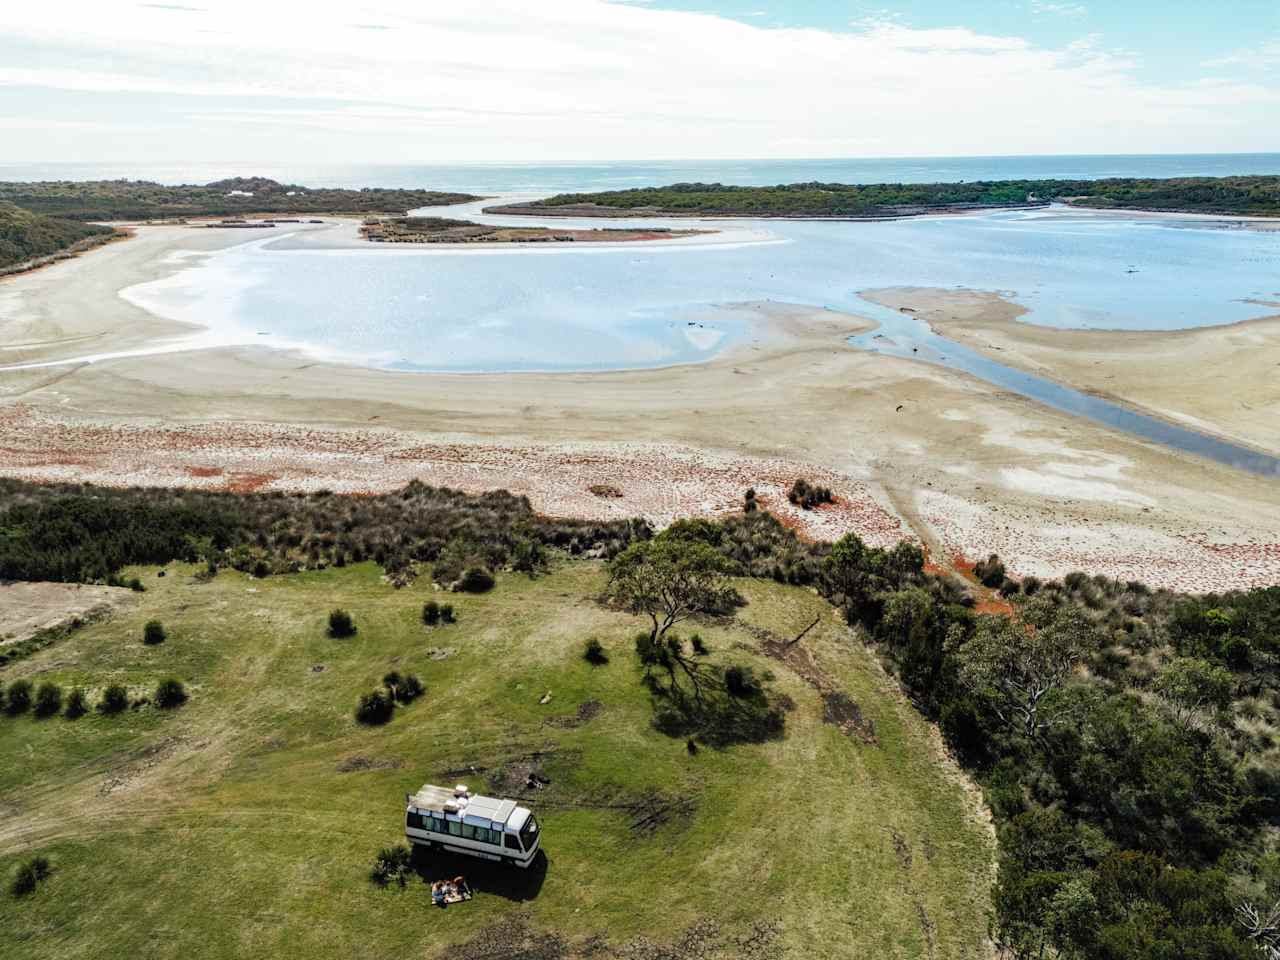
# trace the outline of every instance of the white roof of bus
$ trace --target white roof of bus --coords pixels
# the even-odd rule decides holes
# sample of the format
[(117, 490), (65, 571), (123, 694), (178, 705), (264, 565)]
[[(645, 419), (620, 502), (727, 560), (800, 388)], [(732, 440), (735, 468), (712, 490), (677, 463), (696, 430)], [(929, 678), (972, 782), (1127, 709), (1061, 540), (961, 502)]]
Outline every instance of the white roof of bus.
[[(519, 829), (527, 816), (527, 812), (517, 806), (514, 801), (475, 794), (471, 794), (467, 801), (465, 812), (466, 817), (480, 817)], [(425, 784), (418, 792), (409, 799), (410, 804), (421, 809), (443, 811), (445, 804), (456, 800), (454, 790), (429, 784)], [(521, 811), (523, 815), (512, 818), (515, 811)]]

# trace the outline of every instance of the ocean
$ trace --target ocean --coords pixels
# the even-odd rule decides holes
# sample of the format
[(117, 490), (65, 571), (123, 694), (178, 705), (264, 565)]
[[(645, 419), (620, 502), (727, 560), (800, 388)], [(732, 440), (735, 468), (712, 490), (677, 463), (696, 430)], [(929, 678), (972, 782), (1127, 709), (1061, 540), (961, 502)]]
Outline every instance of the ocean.
[(906, 183), (1012, 179), (1213, 176), (1280, 174), (1280, 154), (1234, 154), (975, 157), (613, 162), (570, 164), (526, 164), (494, 163), (463, 165), (401, 164), (336, 165), (305, 163), (278, 164), (247, 161), (176, 163), (0, 163), (0, 180), (34, 180), (139, 179), (167, 183), (205, 183), (229, 177), (260, 175), (313, 187), (350, 187), (427, 188), (471, 193), (538, 194), (608, 190), (686, 182), (717, 182), (740, 185), (770, 185), (795, 182)]

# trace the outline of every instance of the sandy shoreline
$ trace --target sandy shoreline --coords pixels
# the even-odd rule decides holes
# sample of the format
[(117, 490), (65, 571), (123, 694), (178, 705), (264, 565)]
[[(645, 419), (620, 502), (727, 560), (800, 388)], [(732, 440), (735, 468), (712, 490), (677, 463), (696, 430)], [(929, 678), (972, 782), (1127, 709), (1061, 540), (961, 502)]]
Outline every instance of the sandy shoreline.
[[(878, 543), (913, 535), (939, 555), (1001, 553), (1015, 572), (1057, 576), (1076, 567), (1183, 589), (1217, 589), (1280, 582), (1280, 508), (1273, 483), (1058, 414), (960, 373), (852, 349), (845, 338), (874, 325), (864, 319), (814, 307), (768, 303), (722, 307), (750, 320), (760, 334), (703, 364), (656, 369), (572, 374), (411, 374), (336, 365), (255, 346), (190, 351), (0, 373), (0, 474), (34, 479), (198, 485), (234, 489), (382, 490), (416, 477), (473, 490), (503, 487), (526, 494), (545, 513), (588, 516), (645, 515), (658, 522), (687, 514), (715, 515), (737, 508), (746, 487), (754, 484), (791, 524), (825, 539), (853, 530)], [(190, 329), (157, 318), (116, 295), (120, 289), (178, 269), (177, 250), (213, 251), (244, 240), (221, 231), (153, 227), (131, 240), (0, 286), (0, 357), (9, 362), (59, 359), (192, 333)], [(806, 514), (787, 505), (780, 493), (799, 474), (821, 479), (841, 497), (838, 507)], [(625, 496), (603, 501), (585, 490), (592, 483), (615, 483)]]
[[(1009, 365), (1185, 426), (1274, 454), (1280, 447), (1280, 315), (1226, 325), (1165, 331), (1071, 330), (1039, 326), (1019, 321), (1028, 310), (998, 295), (981, 291), (892, 288), (862, 292), (866, 299), (894, 309), (907, 309), (928, 322), (935, 331)], [(1253, 301), (1266, 308), (1279, 305), (1265, 301)]]

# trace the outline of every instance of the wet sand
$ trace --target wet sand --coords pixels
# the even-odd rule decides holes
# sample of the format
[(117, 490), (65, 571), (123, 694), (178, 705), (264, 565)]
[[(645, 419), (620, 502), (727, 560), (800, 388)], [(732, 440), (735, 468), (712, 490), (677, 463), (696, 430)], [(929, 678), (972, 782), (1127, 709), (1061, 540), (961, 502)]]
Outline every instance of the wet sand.
[[(1280, 581), (1280, 503), (1274, 483), (1061, 415), (957, 372), (854, 350), (844, 338), (875, 326), (866, 319), (807, 306), (759, 303), (721, 307), (752, 320), (753, 337), (706, 363), (657, 369), (575, 374), (417, 374), (323, 364), (308, 356), (256, 347), (208, 349), (0, 373), (0, 474), (29, 478), (193, 485), (230, 489), (385, 490), (416, 477), (473, 491), (501, 487), (525, 494), (546, 514), (597, 516), (645, 515), (660, 523), (684, 514), (716, 515), (738, 508), (745, 487), (754, 485), (787, 522), (808, 534), (828, 539), (853, 530), (878, 543), (913, 535), (939, 556), (1001, 554), (1014, 572), (1057, 576), (1076, 567), (1183, 589), (1221, 589)], [(62, 357), (189, 332), (127, 303), (114, 291), (174, 268), (173, 251), (244, 241), (219, 232), (153, 228), (137, 238), (0, 287), (0, 343), (24, 345), (0, 354), (10, 362)], [(785, 503), (784, 489), (801, 474), (830, 485), (840, 500), (835, 507), (804, 513)], [(599, 499), (586, 488), (599, 483), (617, 485), (623, 497)]]
[[(862, 292), (863, 297), (894, 309), (908, 309), (928, 322), (937, 333), (973, 348), (1001, 362), (1164, 419), (1268, 452), (1280, 452), (1280, 315), (1221, 326), (1169, 331), (1064, 330), (1020, 322), (1027, 309), (998, 295), (981, 291), (894, 288)], [(1280, 313), (1280, 302), (1254, 301), (1262, 308), (1274, 308)]]

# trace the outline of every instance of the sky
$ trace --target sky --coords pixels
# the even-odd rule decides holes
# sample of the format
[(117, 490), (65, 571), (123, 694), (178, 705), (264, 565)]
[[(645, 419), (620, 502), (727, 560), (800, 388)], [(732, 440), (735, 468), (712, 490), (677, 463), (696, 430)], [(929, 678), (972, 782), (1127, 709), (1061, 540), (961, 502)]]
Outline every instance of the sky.
[(458, 0), (180, 0), (142, 3), (111, 0), (0, 2), (0, 156), (4, 161), (171, 162), (196, 160), (423, 163), (591, 162), (609, 160), (1248, 152), (1280, 151), (1280, 0), (1080, 0), (990, 0), (967, 3), (921, 0), (891, 5), (853, 0)]

